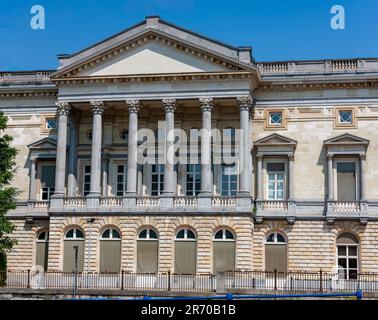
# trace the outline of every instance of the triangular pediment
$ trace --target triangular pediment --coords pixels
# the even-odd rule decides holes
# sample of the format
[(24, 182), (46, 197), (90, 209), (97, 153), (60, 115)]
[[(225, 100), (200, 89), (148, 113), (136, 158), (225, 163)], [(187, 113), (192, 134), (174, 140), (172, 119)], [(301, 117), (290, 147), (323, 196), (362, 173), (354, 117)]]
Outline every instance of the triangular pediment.
[(330, 139), (324, 141), (325, 146), (326, 145), (367, 145), (369, 144), (369, 140), (353, 135), (346, 133)]
[(297, 143), (298, 142), (294, 140), (275, 133), (268, 136), (258, 140), (254, 142), (254, 145), (259, 146), (273, 146), (286, 145), (290, 145), (295, 146)]
[(199, 73), (220, 73), (256, 70), (250, 61), (250, 51), (231, 47), (167, 23), (157, 18), (148, 18), (146, 21), (121, 33), (92, 46), (73, 55), (66, 55), (60, 56), (61, 65), (58, 71), (52, 75), (51, 79), (101, 77), (140, 75), (188, 74)]
[(47, 137), (42, 139), (27, 146), (30, 150), (55, 150), (57, 146), (57, 144), (56, 140), (49, 138), (48, 139)]

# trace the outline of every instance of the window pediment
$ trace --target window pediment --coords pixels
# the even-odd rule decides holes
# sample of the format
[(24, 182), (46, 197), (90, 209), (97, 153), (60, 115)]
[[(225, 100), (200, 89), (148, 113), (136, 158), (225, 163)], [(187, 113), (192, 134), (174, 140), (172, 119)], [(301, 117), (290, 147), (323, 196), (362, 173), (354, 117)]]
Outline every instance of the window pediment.
[(330, 139), (324, 141), (324, 144), (329, 154), (357, 154), (366, 153), (369, 144), (369, 140), (356, 136), (346, 133)]
[(297, 144), (297, 141), (275, 133), (268, 136), (258, 140), (254, 142), (255, 147), (256, 146), (258, 153), (287, 154), (294, 152)]
[(28, 145), (29, 150), (34, 151), (38, 151), (47, 150), (45, 151), (52, 150), (56, 151), (57, 144), (56, 140), (49, 138), (43, 138), (43, 139)]

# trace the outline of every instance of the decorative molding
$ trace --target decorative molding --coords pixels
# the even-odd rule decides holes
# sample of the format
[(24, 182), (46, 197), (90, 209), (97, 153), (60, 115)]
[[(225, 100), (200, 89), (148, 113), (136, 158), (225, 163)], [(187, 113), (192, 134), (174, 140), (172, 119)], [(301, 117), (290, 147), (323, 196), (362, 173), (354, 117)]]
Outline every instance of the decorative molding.
[(367, 156), (367, 154), (366, 153), (362, 153), (361, 155), (360, 153), (360, 159), (362, 160), (366, 160)]
[(204, 112), (211, 112), (213, 110), (214, 106), (214, 99), (210, 97), (204, 97), (199, 99), (201, 106), (201, 111)]
[(56, 102), (55, 104), (57, 107), (57, 114), (58, 116), (63, 115), (68, 116), (69, 112), (70, 112), (71, 108), (70, 104), (67, 102)]
[(20, 90), (16, 91), (11, 91), (1, 92), (0, 90), (0, 98), (23, 98), (28, 97), (26, 98), (35, 97), (35, 98), (42, 97), (56, 97), (58, 93), (58, 90), (48, 91), (42, 91), (37, 89), (32, 91), (22, 91), (20, 87)]
[(131, 113), (139, 113), (141, 106), (141, 104), (139, 100), (133, 100), (129, 99), (131, 100), (126, 100), (126, 103), (128, 108), (128, 112)]
[(253, 102), (253, 100), (251, 96), (240, 96), (235, 99), (237, 99), (237, 103), (241, 111), (251, 111)]
[(174, 113), (177, 108), (177, 104), (176, 99), (168, 98), (166, 98), (162, 100), (163, 104), (163, 106), (165, 113)]
[(103, 101), (99, 101), (95, 100), (97, 101), (90, 101), (91, 109), (92, 107), (92, 112), (94, 115), (99, 114), (97, 115), (102, 115), (104, 113), (105, 109), (105, 103)]

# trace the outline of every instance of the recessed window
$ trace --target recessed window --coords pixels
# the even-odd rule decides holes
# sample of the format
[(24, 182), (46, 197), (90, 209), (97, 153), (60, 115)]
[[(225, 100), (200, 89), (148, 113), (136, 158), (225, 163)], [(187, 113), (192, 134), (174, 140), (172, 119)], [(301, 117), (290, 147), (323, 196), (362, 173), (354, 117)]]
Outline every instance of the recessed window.
[(343, 110), (339, 111), (339, 123), (342, 124), (352, 124), (353, 122), (353, 112), (349, 110), (350, 111), (341, 111)]
[(282, 234), (275, 232), (277, 233), (273, 233), (268, 236), (266, 240), (267, 243), (286, 243), (284, 236)]
[(57, 122), (56, 118), (46, 118), (45, 126), (47, 130), (56, 130), (57, 128)]
[(126, 193), (127, 189), (127, 166), (125, 165), (117, 165), (117, 196), (122, 196)]
[(122, 130), (120, 133), (120, 138), (126, 142), (128, 141), (128, 130)]
[(268, 200), (284, 200), (285, 192), (284, 193), (285, 187), (285, 164), (283, 163), (268, 163), (267, 165), (268, 181)]
[(194, 232), (189, 229), (183, 229), (179, 231), (176, 236), (176, 239), (187, 240), (192, 240), (196, 239)]
[(282, 125), (282, 121), (283, 117), (282, 116), (282, 112), (273, 112), (269, 114), (269, 123), (270, 125), (274, 125), (281, 126)]
[(214, 240), (234, 240), (234, 236), (232, 232), (226, 229), (222, 229), (215, 233)]
[(345, 233), (340, 235), (337, 239), (336, 243), (337, 247), (337, 264), (338, 274), (340, 279), (357, 279), (358, 269), (358, 246), (359, 242), (357, 238), (352, 234), (348, 233)]
[(76, 228), (72, 229), (70, 229), (66, 234), (65, 239), (84, 239), (84, 236), (81, 230)]

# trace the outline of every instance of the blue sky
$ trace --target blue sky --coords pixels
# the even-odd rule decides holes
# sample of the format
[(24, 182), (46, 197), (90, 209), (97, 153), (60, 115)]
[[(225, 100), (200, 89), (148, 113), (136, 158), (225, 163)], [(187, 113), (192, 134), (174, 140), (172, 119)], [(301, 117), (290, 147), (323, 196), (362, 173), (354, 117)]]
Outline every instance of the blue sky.
[[(139, 22), (149, 15), (159, 15), (165, 20), (234, 46), (252, 46), (254, 56), (257, 61), (321, 59), (363, 57), (378, 57), (378, 0), (231, 0), (227, 1), (217, 0), (95, 0), (0, 0), (0, 38), (1, 42), (0, 59), (0, 70), (6, 71), (46, 69), (55, 69), (57, 65), (56, 54), (61, 53), (73, 53), (131, 26)], [(33, 30), (30, 26), (31, 15), (30, 8), (36, 4), (43, 5), (46, 11), (46, 30)], [(346, 13), (345, 30), (334, 30), (330, 27), (331, 7), (338, 4), (344, 6)]]

